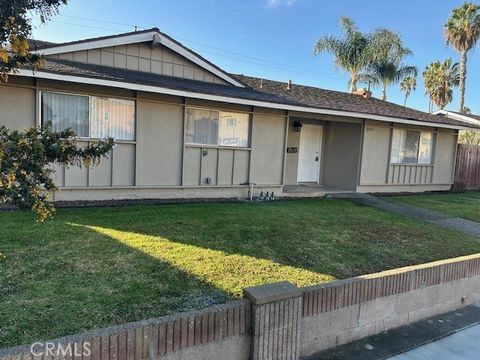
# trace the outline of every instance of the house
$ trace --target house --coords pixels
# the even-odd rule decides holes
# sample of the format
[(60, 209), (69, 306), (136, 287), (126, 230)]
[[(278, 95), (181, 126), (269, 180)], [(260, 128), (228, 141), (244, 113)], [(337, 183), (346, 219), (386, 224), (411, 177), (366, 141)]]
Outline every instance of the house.
[(467, 123), (477, 126), (480, 126), (480, 116), (478, 115), (470, 114), (466, 114), (454, 111), (440, 110), (434, 112), (435, 115), (439, 115), (444, 116), (448, 118), (453, 119)]
[(118, 142), (109, 157), (93, 168), (65, 167), (56, 166), (56, 182), (61, 190), (54, 195), (55, 201), (78, 201), (121, 199), (216, 198), (245, 197), (249, 189), (248, 183), (255, 183), (254, 193), (273, 192), (278, 196), (303, 196), (341, 190), (363, 192), (415, 192), (450, 189), (453, 177), (458, 130), (474, 126), (463, 120), (426, 113), (369, 97), (228, 73), (157, 29), (141, 31), (64, 43), (32, 42), (32, 48), (46, 58), (45, 67), (34, 73), (28, 69), (21, 69), (0, 86), (0, 125), (20, 129), (48, 123), (56, 130), (70, 127), (76, 131), (82, 145), (110, 135)]

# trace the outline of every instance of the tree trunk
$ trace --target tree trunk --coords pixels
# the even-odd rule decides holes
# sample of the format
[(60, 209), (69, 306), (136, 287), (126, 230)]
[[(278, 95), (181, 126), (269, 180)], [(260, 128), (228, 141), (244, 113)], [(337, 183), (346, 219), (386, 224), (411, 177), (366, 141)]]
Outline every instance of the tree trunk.
[(465, 85), (466, 81), (467, 69), (466, 67), (467, 63), (467, 54), (466, 50), (461, 52), (460, 61), (460, 72), (459, 93), (459, 104), (458, 102), (459, 107), (458, 111), (463, 114), (464, 107)]
[(406, 92), (404, 100), (404, 108), (406, 105), (408, 95)]
[(357, 82), (357, 72), (352, 70), (351, 72), (350, 87), (350, 93), (352, 93), (357, 90), (356, 86)]
[(382, 85), (382, 87), (381, 100), (385, 101), (386, 99), (386, 86), (384, 85)]

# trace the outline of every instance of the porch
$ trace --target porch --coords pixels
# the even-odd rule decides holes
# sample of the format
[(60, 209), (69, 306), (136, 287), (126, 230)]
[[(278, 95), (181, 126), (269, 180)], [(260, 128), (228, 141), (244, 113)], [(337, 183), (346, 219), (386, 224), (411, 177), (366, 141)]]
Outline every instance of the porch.
[(289, 118), (288, 135), (286, 147), (285, 180), (283, 190), (283, 196), (290, 197), (317, 197), (332, 193), (355, 192), (357, 188), (359, 175), (363, 130), (363, 123), (361, 119), (347, 119), (338, 117), (324, 116), (318, 118), (294, 117)]

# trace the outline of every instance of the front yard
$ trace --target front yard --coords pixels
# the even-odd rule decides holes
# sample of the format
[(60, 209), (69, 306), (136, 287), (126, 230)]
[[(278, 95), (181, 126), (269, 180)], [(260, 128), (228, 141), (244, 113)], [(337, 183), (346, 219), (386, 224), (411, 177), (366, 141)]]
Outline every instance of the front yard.
[(86, 330), (206, 306), (242, 296), (242, 287), (282, 280), (289, 280), (301, 286), (403, 266), (480, 252), (478, 239), (341, 200), (324, 199), (250, 204), (246, 203), (172, 205), (109, 208), (59, 209), (56, 220), (43, 224), (35, 224), (33, 214), (17, 212), (0, 212), (0, 348), (76, 333)]
[(458, 217), (475, 221), (480, 222), (480, 191), (468, 191), (463, 193), (446, 193), (417, 195), (395, 196), (389, 196), (388, 199), (398, 202), (424, 208), (455, 217)]

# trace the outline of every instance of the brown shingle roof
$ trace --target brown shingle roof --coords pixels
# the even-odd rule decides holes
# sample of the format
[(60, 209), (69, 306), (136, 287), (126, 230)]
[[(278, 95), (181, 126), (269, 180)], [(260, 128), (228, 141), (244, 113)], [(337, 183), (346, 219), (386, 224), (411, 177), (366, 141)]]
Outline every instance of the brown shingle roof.
[(292, 84), (291, 89), (287, 90), (287, 83), (283, 82), (268, 80), (242, 75), (236, 75), (238, 79), (253, 88), (274, 95), (299, 103), (305, 106), (317, 108), (326, 109), (392, 117), (393, 122), (395, 118), (446, 124), (466, 126), (472, 125), (457, 120), (416, 110), (386, 101), (374, 98), (364, 98), (358, 95), (303, 85)]

